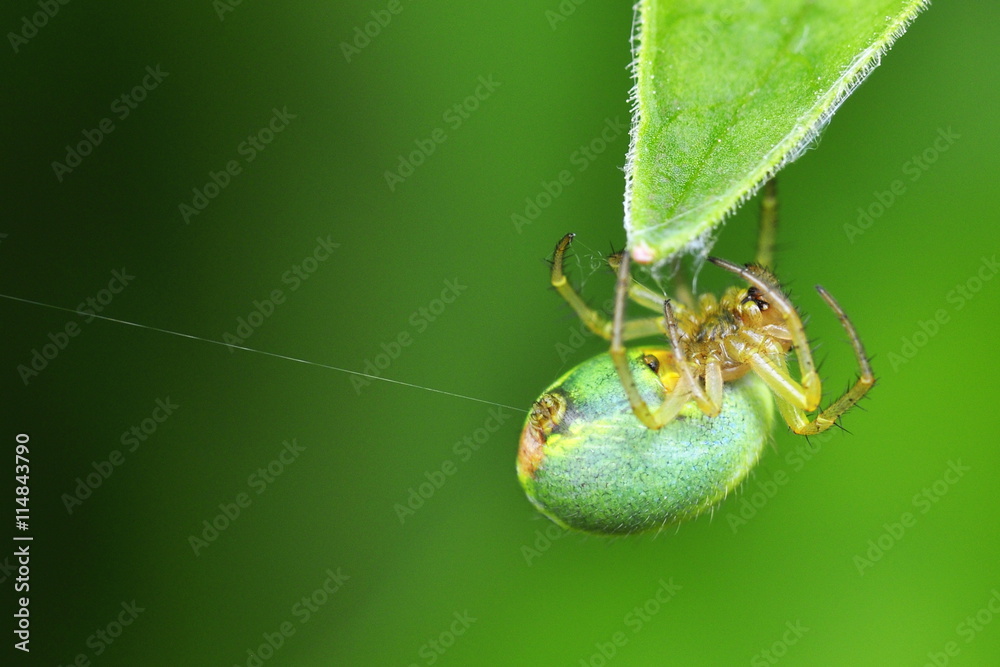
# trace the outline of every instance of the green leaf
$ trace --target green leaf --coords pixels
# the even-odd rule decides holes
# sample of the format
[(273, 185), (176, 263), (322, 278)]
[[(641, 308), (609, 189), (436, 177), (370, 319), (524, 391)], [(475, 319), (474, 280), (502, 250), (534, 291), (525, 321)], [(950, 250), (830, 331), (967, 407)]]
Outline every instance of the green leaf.
[(841, 103), (867, 75), (925, 5), (925, 0), (641, 0), (637, 11), (631, 144), (626, 168), (625, 225), (632, 255), (638, 262), (660, 264), (683, 252), (707, 251), (715, 229), (768, 178), (803, 153)]

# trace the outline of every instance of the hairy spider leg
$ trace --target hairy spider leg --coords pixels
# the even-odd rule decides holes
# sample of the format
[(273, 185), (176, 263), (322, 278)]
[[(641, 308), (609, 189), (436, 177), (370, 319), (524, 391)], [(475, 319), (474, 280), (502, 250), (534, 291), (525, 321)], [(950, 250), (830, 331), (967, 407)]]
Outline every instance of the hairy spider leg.
[(783, 400), (779, 400), (779, 409), (786, 421), (795, 433), (803, 435), (810, 435), (822, 432), (833, 426), (838, 418), (856, 404), (871, 388), (875, 383), (875, 377), (861, 341), (853, 324), (837, 301), (822, 287), (817, 285), (816, 289), (838, 317), (850, 340), (861, 372), (853, 386), (839, 398), (810, 421), (803, 411)]
[(777, 196), (776, 179), (772, 178), (764, 184), (760, 208), (758, 240), (756, 258), (756, 263), (768, 269), (773, 271), (774, 251), (776, 242), (778, 221), (777, 216)]
[(758, 352), (748, 352), (747, 360), (751, 367), (779, 397), (808, 412), (816, 410), (820, 402), (822, 389), (802, 322), (797, 312), (783, 294), (744, 267), (719, 258), (709, 257), (709, 261), (722, 268), (738, 275), (765, 294), (770, 305), (776, 309), (786, 322), (798, 360), (801, 380), (797, 382), (789, 376), (784, 359)]
[[(573, 309), (588, 329), (605, 340), (612, 340), (612, 325), (603, 314), (590, 307), (571, 286), (564, 272), (564, 256), (575, 235), (571, 233), (564, 236), (556, 246), (553, 258), (551, 273), (551, 284)], [(632, 320), (624, 324), (623, 340), (628, 340), (664, 334), (660, 316)], [(660, 307), (658, 301), (655, 310), (659, 311)]]
[[(645, 286), (631, 278), (628, 288), (628, 297), (641, 306), (659, 313), (662, 312), (662, 305), (665, 299), (664, 296)], [(610, 254), (607, 260), (612, 270), (617, 274), (622, 256), (624, 251)], [(686, 300), (680, 299), (684, 303), (688, 303)], [(690, 294), (689, 289), (686, 293)], [(664, 330), (659, 333), (665, 333)]]
[(623, 388), (635, 415), (646, 426), (651, 429), (659, 429), (673, 418), (689, 399), (691, 390), (683, 376), (678, 382), (674, 390), (654, 414), (639, 393), (631, 372), (623, 343), (625, 326), (624, 314), (629, 285), (631, 281), (629, 270), (629, 254), (627, 251), (622, 254), (618, 268), (615, 297), (611, 343), (609, 352)]
[[(861, 373), (854, 385), (831, 405), (810, 421), (805, 413), (817, 410), (821, 394), (821, 385), (815, 371), (800, 319), (782, 295), (772, 292), (767, 292), (770, 301), (786, 319), (799, 359), (803, 379), (801, 384), (790, 377), (783, 358), (765, 355), (759, 352), (750, 352), (747, 359), (752, 368), (779, 397), (779, 411), (795, 433), (805, 435), (819, 433), (831, 427), (840, 416), (860, 400), (874, 384), (875, 378), (860, 339), (852, 323), (842, 308), (824, 288), (817, 286), (817, 290), (837, 316), (850, 338)], [(711, 259), (716, 264), (739, 275), (762, 291), (766, 291), (767, 284), (744, 269), (723, 260)]]

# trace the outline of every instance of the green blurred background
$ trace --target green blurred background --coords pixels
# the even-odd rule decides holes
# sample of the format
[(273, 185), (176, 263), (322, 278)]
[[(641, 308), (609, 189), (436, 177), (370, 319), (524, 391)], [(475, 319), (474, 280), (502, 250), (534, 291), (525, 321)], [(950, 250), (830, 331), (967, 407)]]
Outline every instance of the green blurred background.
[[(592, 159), (577, 152), (628, 116), (630, 5), (590, 0), (554, 24), (558, 3), (403, 2), (370, 43), (346, 56), (342, 46), (388, 3), (194, 3), (70, 3), (0, 59), (5, 84), (0, 293), (73, 309), (88, 298), (105, 299), (105, 316), (218, 341), (279, 289), (282, 300), (245, 341), (248, 347), (353, 371), (381, 362), (380, 374), (403, 383), (358, 384), (346, 373), (0, 298), (5, 449), (21, 431), (31, 436), (31, 659), (13, 650), (11, 545), (1, 570), (10, 664), (190, 665), (787, 665), (1000, 664), (1000, 601), (996, 420), (1000, 283), (989, 263), (1000, 248), (994, 189), (998, 169), (996, 5), (940, 2), (923, 15), (837, 115), (817, 148), (783, 172), (779, 269), (809, 321), (831, 395), (856, 372), (844, 334), (811, 287), (821, 282), (847, 307), (874, 358), (880, 382), (865, 407), (846, 416), (846, 433), (813, 440), (814, 455), (783, 428), (747, 484), (709, 516), (658, 535), (614, 540), (563, 534), (534, 511), (517, 485), (513, 462), (524, 409), (560, 373), (606, 346), (588, 335), (547, 285), (545, 259), (562, 233), (578, 233), (571, 273), (593, 303), (605, 303), (613, 287), (600, 255), (624, 242), (621, 205), (626, 134), (610, 132)], [(751, 259), (756, 212), (750, 204), (725, 227), (714, 253), (740, 262)], [(51, 167), (105, 117), (115, 128), (60, 183)], [(80, 330), (27, 385), (17, 370), (71, 322)], [(186, 221), (180, 208), (232, 159), (241, 166), (203, 210)], [(520, 230), (510, 220), (565, 169), (574, 180)], [(391, 190), (384, 173), (435, 135), (434, 152)], [(144, 81), (147, 66), (166, 73), (124, 119), (114, 100)], [(859, 236), (846, 230), (899, 179), (904, 189)], [(112, 457), (120, 464), (70, 512), (64, 498)], [(23, 0), (5, 5), (0, 26), (13, 33), (39, 5)], [(711, 267), (701, 273), (699, 288), (721, 290), (729, 278)], [(14, 513), (11, 456), (2, 471), (7, 508)], [(121, 270), (135, 277), (119, 294), (101, 293)], [(957, 138), (938, 151), (934, 140), (949, 129)], [(160, 424), (157, 400), (177, 405)], [(145, 421), (145, 441), (126, 435)], [(503, 409), (426, 388), (510, 406)], [(243, 141), (260, 140), (252, 162)], [(296, 285), (294, 266), (313, 271)], [(214, 537), (196, 549), (190, 536)]]

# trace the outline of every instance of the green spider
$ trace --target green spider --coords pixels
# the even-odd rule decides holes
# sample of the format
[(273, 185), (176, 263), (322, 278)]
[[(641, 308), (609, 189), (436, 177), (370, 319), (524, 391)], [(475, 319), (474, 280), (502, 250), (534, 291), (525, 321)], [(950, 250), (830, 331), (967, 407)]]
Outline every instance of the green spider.
[[(518, 476), (529, 498), (539, 510), (564, 527), (602, 534), (642, 532), (692, 518), (717, 504), (742, 481), (756, 463), (772, 430), (774, 403), (793, 432), (807, 436), (827, 430), (868, 392), (876, 381), (861, 341), (849, 318), (833, 297), (820, 286), (815, 287), (837, 316), (850, 338), (861, 374), (851, 388), (825, 409), (816, 414), (823, 392), (802, 322), (771, 269), (777, 218), (776, 190), (773, 180), (765, 185), (756, 262), (741, 266), (710, 256), (712, 263), (741, 277), (749, 286), (728, 288), (719, 299), (713, 293), (694, 296), (680, 288), (676, 304), (631, 279), (628, 252), (613, 254), (607, 261), (618, 272), (612, 321), (590, 308), (567, 282), (562, 262), (574, 235), (565, 235), (556, 247), (550, 281), (590, 330), (610, 341), (610, 350), (570, 370), (545, 391), (532, 407), (521, 435), (517, 464)], [(661, 314), (626, 321), (626, 298)], [(624, 341), (653, 336), (666, 336), (671, 346), (625, 347)], [(786, 355), (795, 349), (800, 379), (790, 373)]]

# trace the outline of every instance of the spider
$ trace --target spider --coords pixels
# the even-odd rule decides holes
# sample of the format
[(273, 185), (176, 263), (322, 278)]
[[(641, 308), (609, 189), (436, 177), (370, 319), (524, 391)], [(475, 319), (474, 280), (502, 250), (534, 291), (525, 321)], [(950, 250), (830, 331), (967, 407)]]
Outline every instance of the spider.
[[(820, 285), (815, 288), (837, 316), (850, 339), (861, 374), (845, 393), (811, 419), (808, 414), (817, 411), (823, 392), (801, 318), (771, 271), (777, 219), (776, 185), (772, 179), (765, 185), (760, 214), (760, 225), (756, 261), (742, 266), (711, 256), (707, 261), (746, 280), (748, 287), (729, 287), (720, 298), (706, 293), (695, 298), (685, 289), (680, 289), (676, 303), (635, 282), (630, 275), (628, 251), (615, 253), (607, 259), (617, 274), (614, 313), (611, 321), (588, 306), (568, 282), (563, 269), (565, 254), (575, 235), (567, 233), (556, 246), (551, 271), (551, 283), (592, 332), (610, 341), (610, 356), (635, 416), (649, 429), (661, 429), (675, 418), (692, 399), (705, 416), (716, 417), (722, 408), (724, 385), (753, 371), (776, 397), (780, 413), (795, 434), (810, 435), (826, 431), (873, 387), (875, 378), (856, 329), (837, 301)], [(642, 363), (661, 380), (666, 394), (660, 405), (651, 407), (638, 391), (623, 342), (653, 335), (667, 335), (672, 351), (642, 354)], [(625, 320), (626, 298), (657, 312), (656, 316)], [(795, 350), (800, 379), (791, 375), (786, 359), (791, 350)]]
[[(866, 393), (876, 381), (856, 329), (837, 302), (821, 287), (816, 288), (840, 320), (849, 337), (862, 373), (850, 390), (812, 418), (808, 414), (817, 411), (823, 393), (801, 319), (771, 270), (777, 216), (775, 183), (767, 183), (762, 201), (756, 262), (742, 266), (711, 257), (709, 261), (745, 280), (747, 287), (729, 287), (719, 299), (709, 293), (696, 298), (681, 286), (676, 303), (632, 280), (627, 252), (614, 253), (607, 259), (617, 274), (614, 313), (611, 320), (589, 307), (567, 281), (563, 261), (574, 236), (568, 233), (555, 247), (550, 281), (590, 330), (610, 341), (610, 350), (571, 369), (547, 388), (529, 411), (519, 444), (517, 463), (518, 479), (535, 508), (563, 527), (601, 535), (629, 534), (655, 530), (699, 516), (719, 503), (742, 482), (758, 460), (773, 426), (774, 402), (792, 430), (805, 436), (827, 430)], [(625, 341), (653, 336), (666, 337), (671, 346), (624, 347)], [(629, 298), (658, 315), (626, 320), (624, 313)], [(794, 349), (799, 367), (798, 380), (790, 373), (786, 357)]]

